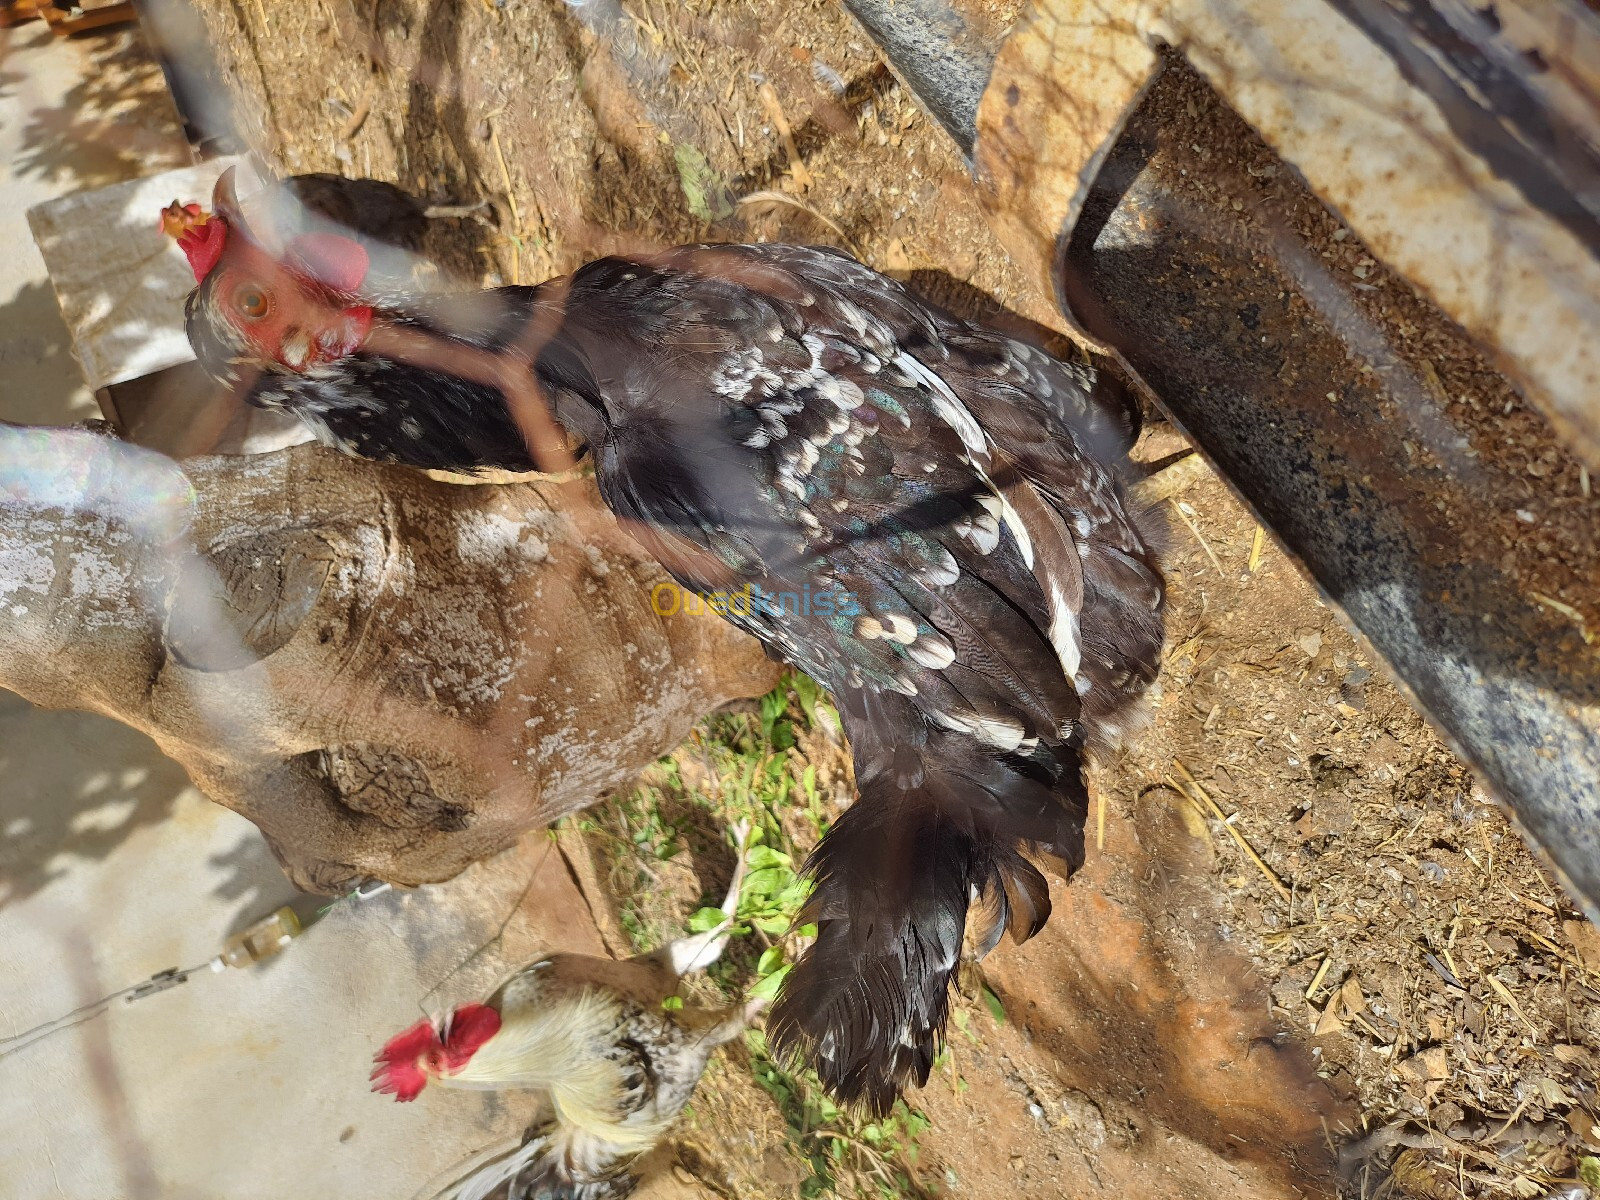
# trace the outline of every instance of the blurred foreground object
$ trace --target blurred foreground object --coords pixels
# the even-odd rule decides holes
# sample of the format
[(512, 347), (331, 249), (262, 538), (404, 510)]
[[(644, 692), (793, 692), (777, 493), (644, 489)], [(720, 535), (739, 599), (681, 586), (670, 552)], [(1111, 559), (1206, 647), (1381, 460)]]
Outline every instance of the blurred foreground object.
[(1378, 0), (1163, 0), (1044, 0), (998, 47), (951, 33), (963, 4), (845, 0), (974, 161), (997, 232), (1061, 307), (1068, 329), (1120, 357), (1392, 668), (1413, 699), (1513, 811), (1593, 917), (1600, 913), (1600, 516), (1590, 478), (1600, 465), (1600, 19), (1576, 0), (1474, 9), (1440, 0), (1403, 6)]
[(630, 1194), (638, 1180), (634, 1163), (658, 1144), (693, 1093), (713, 1050), (739, 1036), (766, 1002), (758, 1000), (723, 1008), (707, 1008), (678, 996), (681, 977), (715, 963), (726, 945), (744, 874), (743, 846), (722, 910), (731, 917), (720, 926), (623, 961), (579, 954), (553, 954), (515, 970), (482, 1002), (459, 1006), (439, 1023), (427, 1018), (392, 1038), (375, 1057), (373, 1090), (412, 1102), (430, 1081), (446, 1086), (484, 1090), (530, 1090), (538, 1094), (543, 1109), (520, 1143), (480, 1154), (459, 1181), (437, 1195), (455, 1200), (483, 1200), (509, 1181), (509, 1200), (610, 1200)]
[(368, 255), (367, 286), (384, 291), (427, 291), (440, 285), (438, 268), (425, 254), (430, 221), (474, 216), (488, 205), (432, 205), (388, 181), (318, 172), (265, 180), (243, 206), (276, 245), (310, 235), (330, 235), (354, 240)]
[(589, 481), (464, 488), (299, 447), (249, 461), (207, 457), (184, 465), (94, 433), (0, 427), (0, 684), (41, 706), (98, 711), (150, 734), (209, 797), (256, 822), (298, 887), (331, 894), (366, 876), (408, 885), (447, 879), (526, 832), (593, 803), (678, 742), (705, 711), (768, 691), (777, 673), (756, 642), (710, 616), (657, 616), (649, 601), (661, 570), (618, 535)]

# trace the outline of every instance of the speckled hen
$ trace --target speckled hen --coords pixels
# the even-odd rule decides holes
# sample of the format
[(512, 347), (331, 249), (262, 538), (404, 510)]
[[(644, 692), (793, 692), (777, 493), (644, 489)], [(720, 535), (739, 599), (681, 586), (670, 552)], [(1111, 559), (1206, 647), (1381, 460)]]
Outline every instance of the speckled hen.
[(834, 693), (853, 751), (860, 797), (825, 836), (810, 863), (817, 939), (790, 976), (772, 1016), (773, 1041), (807, 1058), (836, 1096), (884, 1112), (907, 1081), (925, 1082), (940, 1041), (964, 937), (986, 954), (1007, 929), (1020, 940), (1039, 930), (1051, 909), (1042, 863), (1064, 871), (1083, 862), (1084, 753), (1119, 737), (1160, 660), (1163, 586), (1150, 539), (1118, 480), (1130, 433), (1124, 408), (1089, 370), (933, 308), (841, 252), (784, 245), (693, 246), (635, 258), (605, 258), (548, 284), (416, 302), (363, 294), (357, 256), (331, 248), (273, 259), (255, 243), (223, 190), (215, 216), (182, 234), (200, 283), (189, 304), (191, 336), (202, 361), (224, 378), (246, 365), (263, 373), (255, 399), (299, 413), (324, 440), (347, 453), (425, 468), (526, 470), (535, 464), (514, 415), (520, 385), (481, 367), (484, 354), (534, 380), (561, 422), (589, 445), (604, 500), (686, 589), (724, 595), (716, 608)]

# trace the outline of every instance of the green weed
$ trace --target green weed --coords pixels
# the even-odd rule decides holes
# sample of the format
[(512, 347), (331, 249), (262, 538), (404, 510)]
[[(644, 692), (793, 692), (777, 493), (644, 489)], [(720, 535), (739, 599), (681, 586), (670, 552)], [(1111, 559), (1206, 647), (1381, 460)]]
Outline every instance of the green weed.
[[(809, 677), (791, 673), (750, 712), (714, 715), (700, 725), (685, 745), (651, 771), (645, 784), (619, 800), (608, 831), (613, 857), (631, 859), (640, 883), (648, 883), (657, 864), (682, 853), (695, 829), (722, 831), (740, 821), (748, 821), (747, 874), (736, 914), (705, 906), (688, 918), (689, 931), (706, 930), (732, 917), (734, 942), (707, 976), (726, 997), (776, 995), (793, 964), (815, 936), (815, 926), (796, 923), (810, 889), (801, 874), (805, 858), (831, 822), (828, 805), (818, 785), (818, 768), (796, 749), (810, 730), (838, 730), (838, 717), (825, 693)], [(760, 1030), (749, 1030), (746, 1037), (755, 1082), (774, 1100), (784, 1120), (791, 1150), (811, 1171), (800, 1189), (806, 1199), (837, 1196), (869, 1200), (931, 1196), (935, 1188), (919, 1176), (917, 1141), (929, 1124), (925, 1115), (901, 1101), (884, 1120), (871, 1121), (831, 1103), (813, 1072), (773, 1056)], [(655, 928), (640, 907), (650, 890), (624, 887), (623, 925), (641, 949), (676, 935), (682, 928)]]

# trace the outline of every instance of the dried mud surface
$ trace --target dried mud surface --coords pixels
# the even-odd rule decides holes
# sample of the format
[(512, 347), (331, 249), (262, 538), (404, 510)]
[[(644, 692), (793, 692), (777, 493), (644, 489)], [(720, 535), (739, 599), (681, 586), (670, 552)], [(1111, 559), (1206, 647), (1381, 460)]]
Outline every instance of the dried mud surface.
[[(1350, 1196), (1539, 1197), (1574, 1176), (1579, 1156), (1600, 1154), (1600, 938), (1552, 883), (1512, 827), (1219, 481), (1208, 476), (1171, 501), (1170, 647), (1149, 727), (1095, 776), (1106, 824), (1083, 880), (1056, 889), (1057, 919), (1028, 947), (1003, 946), (984, 967), (1010, 1018), (1002, 1025), (968, 1003), (975, 1040), (956, 1036), (950, 1069), (913, 1100), (933, 1121), (921, 1142), (926, 1182), (951, 1195), (1240, 1197), (1332, 1194), (1317, 1150), (1383, 1129), (1340, 1187)], [(699, 240), (795, 240), (840, 244), (957, 310), (1047, 321), (1048, 300), (1028, 289), (984, 224), (963, 164), (835, 4), (803, 0), (631, 0), (609, 37), (598, 37), (563, 3), (391, 0), (286, 5), (201, 2), (250, 141), (281, 171), (333, 170), (395, 179), (441, 203), (489, 202), (482, 218), (437, 224), (430, 248), (464, 283), (533, 282), (605, 252)], [(804, 1173), (786, 1150), (783, 1123), (736, 1053), (716, 1060), (681, 1136), (673, 1176), (702, 1195), (791, 1196)], [(724, 882), (695, 858), (666, 864), (653, 896), (663, 911), (687, 912)], [(1203, 1026), (1207, 988), (1222, 994), (1233, 1048), (1213, 1062)], [(1448, 393), (1499, 406), (1500, 397), (1441, 366)], [(1554, 464), (1519, 462), (1533, 504)], [(1498, 428), (1517, 439), (1536, 416), (1518, 406)], [(1155, 991), (1091, 989), (1121, 972)], [(1358, 251), (1329, 245), (1335, 265), (1362, 267)], [(1184, 769), (1228, 819), (1208, 816)], [(1007, 5), (984, 5), (998, 29), (1014, 15)], [(1155, 433), (1148, 458), (1177, 448)], [(811, 748), (824, 773), (837, 750)]]

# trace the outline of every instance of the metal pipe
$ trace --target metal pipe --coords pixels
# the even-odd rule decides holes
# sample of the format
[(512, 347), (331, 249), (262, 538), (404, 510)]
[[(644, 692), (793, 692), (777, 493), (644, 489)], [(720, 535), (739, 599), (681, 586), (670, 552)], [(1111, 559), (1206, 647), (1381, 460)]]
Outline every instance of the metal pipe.
[(858, 20), (917, 98), (969, 159), (975, 143), (977, 109), (994, 61), (995, 47), (985, 44), (971, 29), (967, 21), (944, 0), (843, 0), (844, 7)]

